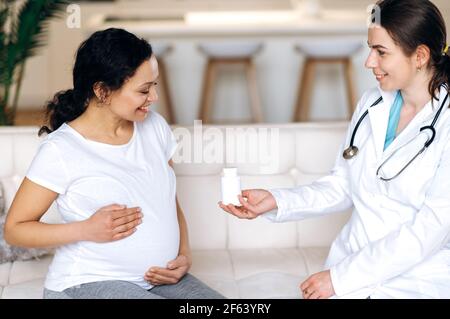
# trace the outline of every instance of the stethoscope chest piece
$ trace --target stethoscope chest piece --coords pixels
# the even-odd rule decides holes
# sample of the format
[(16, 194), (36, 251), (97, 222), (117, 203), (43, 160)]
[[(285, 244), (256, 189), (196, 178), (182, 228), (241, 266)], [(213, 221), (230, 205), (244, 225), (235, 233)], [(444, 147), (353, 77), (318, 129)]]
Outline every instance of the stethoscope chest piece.
[(357, 155), (358, 151), (358, 148), (355, 146), (349, 146), (348, 148), (344, 150), (343, 155), (344, 159), (348, 160), (352, 158)]

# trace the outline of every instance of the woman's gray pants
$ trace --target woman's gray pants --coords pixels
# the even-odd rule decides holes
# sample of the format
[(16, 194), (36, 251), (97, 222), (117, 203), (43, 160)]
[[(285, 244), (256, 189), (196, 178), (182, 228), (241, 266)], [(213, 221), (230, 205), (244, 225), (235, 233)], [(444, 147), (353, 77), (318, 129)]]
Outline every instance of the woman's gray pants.
[(125, 281), (102, 281), (83, 284), (68, 288), (61, 292), (44, 289), (44, 299), (225, 299), (223, 296), (190, 274), (186, 274), (177, 284), (155, 286), (151, 289), (147, 290), (135, 284)]

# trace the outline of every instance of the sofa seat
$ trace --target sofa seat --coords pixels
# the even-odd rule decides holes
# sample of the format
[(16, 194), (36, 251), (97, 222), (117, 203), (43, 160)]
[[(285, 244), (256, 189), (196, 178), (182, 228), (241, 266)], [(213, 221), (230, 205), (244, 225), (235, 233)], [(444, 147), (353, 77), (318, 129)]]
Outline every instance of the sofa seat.
[[(299, 290), (299, 283), (305, 279), (311, 274), (320, 271), (329, 249), (322, 247), (300, 248), (302, 249), (292, 248), (253, 249), (227, 250), (203, 250), (193, 251), (193, 266), (189, 272), (228, 298), (260, 299), (265, 298), (301, 298)], [(52, 259), (52, 254), (36, 260), (17, 261), (0, 265), (0, 294), (2, 299), (38, 299), (42, 298), (44, 282), (48, 267)]]

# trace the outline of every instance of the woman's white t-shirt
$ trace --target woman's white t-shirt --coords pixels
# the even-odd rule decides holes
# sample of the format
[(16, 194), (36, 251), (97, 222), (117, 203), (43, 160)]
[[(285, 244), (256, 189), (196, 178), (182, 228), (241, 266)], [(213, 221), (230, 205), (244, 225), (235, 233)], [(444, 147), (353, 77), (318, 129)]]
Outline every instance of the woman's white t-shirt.
[(49, 290), (60, 291), (83, 283), (110, 280), (130, 281), (146, 289), (153, 287), (143, 279), (145, 272), (152, 266), (166, 267), (168, 262), (177, 257), (179, 245), (179, 228), (176, 209), (176, 179), (173, 170), (168, 164), (176, 149), (177, 144), (173, 134), (166, 122), (158, 113), (151, 111), (143, 122), (134, 122), (133, 136), (127, 144), (113, 145), (88, 140), (66, 123), (43, 139), (26, 175), (28, 179), (59, 194), (56, 201), (60, 213), (65, 223), (85, 220), (102, 207), (112, 204), (122, 204), (128, 207), (141, 207), (143, 215), (143, 223), (137, 226), (137, 231), (127, 238), (113, 242), (101, 243), (82, 241), (62, 246), (57, 249), (46, 279), (45, 286)]

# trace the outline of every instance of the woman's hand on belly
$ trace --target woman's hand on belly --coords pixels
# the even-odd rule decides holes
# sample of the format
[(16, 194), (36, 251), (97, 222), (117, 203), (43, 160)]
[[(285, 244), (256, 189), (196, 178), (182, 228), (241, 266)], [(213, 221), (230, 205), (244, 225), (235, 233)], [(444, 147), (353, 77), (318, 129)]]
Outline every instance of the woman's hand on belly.
[(136, 226), (142, 222), (142, 215), (139, 207), (127, 208), (123, 205), (113, 204), (101, 208), (94, 213), (91, 217), (84, 221), (83, 234), (82, 233), (83, 240), (95, 242), (99, 243), (104, 242), (109, 242), (119, 240), (128, 237), (136, 231)]
[(167, 268), (156, 267), (152, 267), (145, 273), (144, 278), (148, 282), (153, 285), (175, 284), (179, 282), (184, 275), (188, 272), (192, 263), (191, 258), (185, 255), (179, 254), (176, 259), (171, 261), (167, 263)]

